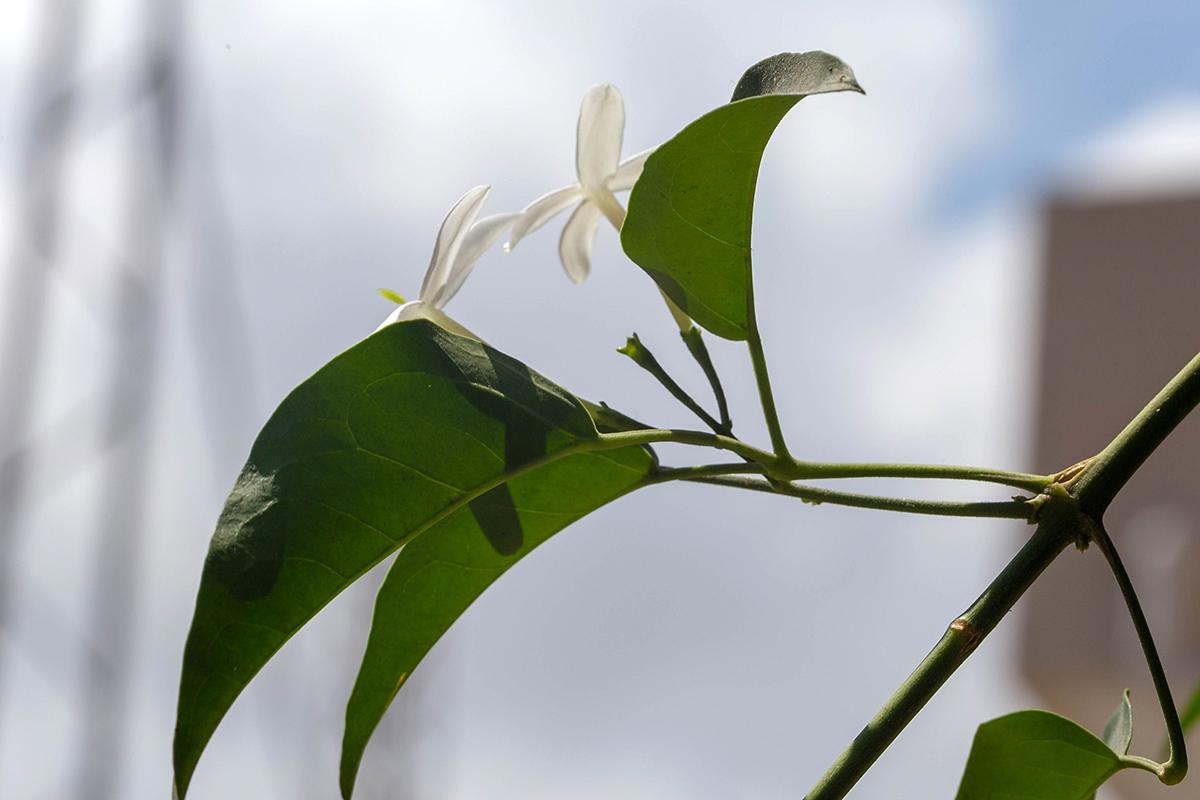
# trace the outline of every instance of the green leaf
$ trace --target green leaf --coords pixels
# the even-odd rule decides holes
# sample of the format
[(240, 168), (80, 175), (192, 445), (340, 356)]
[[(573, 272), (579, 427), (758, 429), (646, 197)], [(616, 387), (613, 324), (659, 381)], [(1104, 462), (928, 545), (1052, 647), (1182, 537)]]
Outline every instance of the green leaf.
[(1003, 716), (985, 723), (978, 728), (956, 799), (961, 800), (1085, 800), (1113, 774), (1128, 765), (1105, 743), (1071, 720), (1046, 711), (1026, 710)]
[(1118, 706), (1110, 717), (1105, 726), (1101, 739), (1118, 755), (1126, 755), (1131, 742), (1133, 731), (1132, 713), (1129, 689), (1126, 689)]
[(760, 163), (767, 143), (783, 116), (805, 95), (846, 90), (862, 91), (848, 66), (834, 56), (817, 51), (801, 54), (781, 53), (754, 66), (741, 78), (731, 103), (700, 117), (650, 155), (630, 196), (628, 212), (620, 236), (625, 253), (655, 280), (661, 289), (698, 324), (724, 339), (743, 340), (747, 337), (753, 201)]
[(506, 558), (487, 545), (476, 516), (461, 509), (402, 548), (377, 596), (372, 628), (360, 671), (347, 707), (340, 780), (343, 797), (350, 797), (363, 752), (371, 735), (402, 685), (432, 646), (477, 597), (502, 574), (549, 537), (587, 513), (639, 486), (639, 481), (653, 465), (647, 452), (639, 447), (574, 455), (517, 477), (507, 484), (509, 508), (517, 508), (525, 538), (521, 549)]
[[(433, 530), (440, 540), (455, 536), (470, 552), (448, 554), (453, 562), (469, 564), (491, 550), (490, 564), (512, 563), (549, 533), (531, 517), (568, 509), (576, 516), (636, 486), (654, 464), (646, 449), (628, 447), (607, 451), (608, 458), (585, 455), (605, 448), (583, 403), (521, 363), (479, 342), (450, 333), (424, 319), (389, 325), (331, 361), (287, 397), (262, 430), (219, 519), (202, 574), (194, 618), (185, 648), (174, 749), (175, 793), (182, 799), (201, 752), (230, 705), (267, 660), (326, 603), (377, 563), (424, 531)], [(462, 584), (446, 596), (447, 608), (460, 608), (474, 596)], [(608, 493), (597, 502), (597, 485)]]
[(1184, 710), (1180, 715), (1180, 722), (1182, 729), (1185, 733), (1200, 719), (1200, 682), (1198, 682)]

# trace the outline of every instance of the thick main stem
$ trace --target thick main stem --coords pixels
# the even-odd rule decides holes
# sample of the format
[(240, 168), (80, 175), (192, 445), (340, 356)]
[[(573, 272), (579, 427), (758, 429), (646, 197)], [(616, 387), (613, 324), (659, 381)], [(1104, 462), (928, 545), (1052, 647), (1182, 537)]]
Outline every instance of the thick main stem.
[(862, 731), (806, 796), (806, 800), (833, 800), (844, 797), (855, 784), (928, 701), (996, 626), (1033, 582), (1074, 538), (1074, 515), (1058, 513), (1048, 504), (1045, 516), (1033, 535), (999, 575), (966, 612), (951, 623), (945, 635), (895, 694)]
[(1072, 493), (1078, 497), (1083, 511), (1098, 521), (1114, 497), (1151, 454), (1175, 428), (1200, 402), (1200, 354), (1197, 354), (1150, 402), (1103, 451), (1094, 458), (1072, 486)]
[(1069, 490), (1055, 484), (1047, 488), (1042, 521), (1034, 535), (972, 607), (952, 624), (944, 637), (899, 690), (814, 787), (805, 800), (827, 800), (844, 797), (877, 758), (1066, 545), (1085, 533), (1097, 539), (1113, 569), (1142, 642), (1171, 737), (1172, 757), (1162, 766), (1144, 759), (1126, 758), (1155, 771), (1164, 782), (1178, 782), (1186, 771), (1186, 755), (1177, 713), (1142, 611), (1123, 567), (1102, 526), (1102, 514), (1118, 491), (1184, 418), (1200, 403), (1200, 355), (1195, 356), (1098, 456), (1090, 460), (1077, 476), (1068, 480)]

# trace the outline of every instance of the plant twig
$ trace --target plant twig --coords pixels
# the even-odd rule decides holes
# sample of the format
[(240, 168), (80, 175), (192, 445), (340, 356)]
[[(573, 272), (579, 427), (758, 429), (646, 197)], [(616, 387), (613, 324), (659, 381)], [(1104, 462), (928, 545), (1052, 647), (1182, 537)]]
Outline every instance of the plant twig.
[(732, 435), (732, 421), (730, 416), (724, 391), (718, 374), (712, 362), (699, 327), (694, 326), (687, 330), (681, 330), (680, 334), (688, 350), (701, 368), (709, 382), (718, 406), (721, 426), (726, 435)]
[(1169, 756), (1167, 762), (1160, 764), (1150, 759), (1134, 756), (1123, 756), (1122, 761), (1129, 764), (1155, 773), (1164, 784), (1172, 785), (1184, 780), (1188, 767), (1184, 734), (1167, 679), (1146, 619), (1131, 581), (1112, 540), (1102, 524), (1097, 524), (1091, 532), (1091, 536), (1106, 559), (1117, 581), (1142, 647), (1145, 659), (1149, 668), (1168, 732)]
[[(815, 505), (826, 504), (928, 515), (985, 518), (1031, 519), (1037, 509), (1024, 498), (1015, 498), (1009, 501), (989, 502), (959, 502), (906, 499), (837, 491), (822, 488), (741, 477), (723, 477), (734, 475), (734, 469), (708, 475), (678, 475), (680, 479), (795, 497)], [(738, 470), (743, 474), (751, 470)]]
[(725, 476), (752, 474), (762, 474), (765, 470), (760, 464), (749, 462), (735, 462), (685, 467), (661, 467), (643, 479), (642, 484), (647, 485), (681, 480), (703, 482), (718, 482)]
[(731, 436), (729, 427), (718, 421), (699, 405), (664, 369), (650, 351), (640, 340), (639, 336), (635, 333), (628, 338), (625, 346), (616, 351), (629, 357), (639, 366), (654, 376), (667, 391), (694, 414), (718, 435)]
[(1076, 504), (1058, 487), (1043, 508), (1042, 519), (1033, 535), (992, 583), (966, 612), (952, 622), (944, 636), (895, 694), (862, 731), (806, 796), (806, 800), (836, 800), (845, 796), (855, 784), (927, 702), (995, 627), (1039, 575), (1075, 538), (1079, 522)]
[(712, 433), (682, 429), (643, 429), (600, 434), (598, 439), (580, 443), (578, 449), (591, 451), (611, 449), (624, 446), (663, 443), (674, 443), (708, 447), (728, 451), (769, 468), (776, 460), (772, 454), (733, 438)]
[(1040, 494), (1053, 482), (1053, 477), (972, 467), (948, 465), (798, 462), (789, 458), (783, 459), (732, 437), (704, 432), (679, 429), (644, 429), (601, 434), (601, 440), (588, 449), (605, 449), (633, 444), (674, 443), (711, 447), (729, 451), (764, 466), (769, 477), (777, 481), (870, 478), (938, 479), (983, 482), (1003, 485)]
[(1053, 476), (1047, 476), (965, 466), (914, 464), (862, 463), (830, 463), (791, 461), (772, 470), (772, 477), (785, 481), (857, 478), (909, 478), (977, 481), (1004, 485), (1040, 494), (1053, 482)]
[(757, 324), (754, 295), (751, 255), (747, 248), (745, 264), (747, 326), (747, 340), (760, 400), (771, 441), (774, 454), (781, 459), (790, 458), (777, 413), (761, 338)]
[(1104, 450), (1090, 462), (1073, 484), (1072, 489), (1087, 514), (1097, 520), (1101, 519), (1106, 508), (1119, 491), (1150, 455), (1175, 428), (1200, 402), (1200, 354), (1198, 354), (1170, 381)]
[(805, 800), (833, 800), (843, 797), (1038, 576), (1070, 542), (1097, 541), (1114, 571), (1140, 638), (1168, 728), (1172, 754), (1166, 764), (1127, 755), (1124, 763), (1155, 772), (1164, 783), (1177, 783), (1186, 773), (1186, 752), (1175, 706), (1143, 613), (1115, 549), (1102, 526), (1102, 516), (1111, 500), (1155, 449), (1200, 401), (1200, 354), (1194, 358), (1098, 456), (1050, 478), (1064, 481), (1052, 483), (1038, 499), (1042, 501), (1038, 530), (965, 615), (954, 621), (941, 641), (809, 793)]

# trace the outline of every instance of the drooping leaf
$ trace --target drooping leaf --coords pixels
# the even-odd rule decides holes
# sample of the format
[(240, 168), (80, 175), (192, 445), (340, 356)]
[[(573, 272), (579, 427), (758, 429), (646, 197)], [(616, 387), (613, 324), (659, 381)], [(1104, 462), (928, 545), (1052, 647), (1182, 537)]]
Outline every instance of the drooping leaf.
[(1107, 722), (1101, 738), (1117, 755), (1126, 755), (1131, 742), (1133, 731), (1132, 713), (1129, 689), (1126, 689), (1120, 702)]
[[(455, 530), (472, 548), (492, 550), (498, 562), (513, 561), (546, 533), (527, 513), (571, 508), (577, 497), (596, 498), (588, 479), (607, 486), (610, 498), (630, 489), (653, 465), (647, 452), (638, 448), (611, 451), (611, 459), (579, 457), (599, 446), (599, 435), (583, 403), (521, 363), (481, 343), (448, 332), (423, 319), (389, 325), (334, 359), (285, 398), (260, 434), (220, 518), (204, 566), (192, 625), (185, 648), (174, 748), (175, 792), (182, 799), (201, 752), (234, 699), (282, 644), (343, 589), (392, 552), (435, 525), (443, 536)], [(608, 466), (620, 463), (623, 470), (619, 479)]]
[(753, 201), (761, 158), (770, 137), (785, 114), (807, 94), (860, 89), (848, 65), (827, 53), (815, 51), (801, 54), (783, 53), (756, 64), (741, 78), (732, 102), (701, 117), (651, 153), (631, 194), (620, 240), (627, 255), (654, 279), (661, 289), (698, 324), (725, 339), (742, 340), (747, 337), (748, 291)]
[(956, 800), (1086, 800), (1114, 773), (1127, 766), (1109, 746), (1073, 721), (1047, 711), (1027, 710), (1006, 715), (982, 724), (977, 731)]
[(641, 448), (623, 448), (618, 450), (573, 455), (512, 479), (505, 486), (525, 536), (521, 548), (506, 557), (487, 545), (476, 515), (461, 509), (402, 548), (377, 596), (373, 622), (366, 651), (347, 709), (340, 778), (343, 797), (350, 798), (362, 754), (372, 733), (398, 691), (427, 652), (466, 608), (497, 578), (545, 540), (585, 514), (637, 487), (652, 465), (649, 454)]

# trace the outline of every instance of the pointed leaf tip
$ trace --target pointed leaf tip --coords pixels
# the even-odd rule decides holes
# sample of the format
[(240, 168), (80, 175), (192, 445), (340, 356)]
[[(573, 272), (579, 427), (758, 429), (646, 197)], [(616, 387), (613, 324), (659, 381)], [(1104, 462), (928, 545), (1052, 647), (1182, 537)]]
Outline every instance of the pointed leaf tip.
[(731, 102), (750, 97), (772, 94), (789, 94), (806, 96), (813, 94), (844, 91), (855, 91), (866, 94), (858, 82), (851, 67), (839, 58), (823, 51), (812, 51), (803, 53), (781, 53), (758, 62), (744, 73), (734, 90)]
[(1130, 745), (1133, 731), (1132, 714), (1129, 689), (1126, 689), (1120, 702), (1107, 722), (1101, 738), (1118, 755), (1126, 755)]
[[(348, 585), (409, 540), (454, 529), (466, 554), (449, 552), (435, 563), (469, 564), (468, 558), (489, 559), (489, 581), (511, 561), (514, 550), (549, 536), (549, 520), (560, 527), (639, 483), (652, 466), (650, 454), (639, 448), (568, 454), (563, 451), (593, 441), (599, 435), (583, 403), (511, 357), (420, 318), (388, 325), (339, 356), (294, 390), (279, 406), (258, 437), (217, 524), (200, 583), (191, 630), (185, 645), (174, 746), (174, 791), (182, 799), (201, 753), (224, 715), (253, 676), (296, 631)], [(424, 628), (404, 628), (412, 664), (400, 664), (404, 674), (483, 587), (472, 581), (486, 573), (468, 571), (461, 591), (448, 592), (452, 580), (436, 569), (421, 572)], [(389, 699), (397, 684), (394, 676), (386, 686)], [(546, 511), (526, 520), (526, 509)]]
[(763, 152), (781, 118), (802, 98), (810, 94), (861, 89), (850, 67), (836, 57), (818, 50), (807, 53), (783, 53), (757, 63), (741, 77), (732, 101), (699, 118), (648, 156), (631, 193), (620, 239), (625, 253), (653, 279), (671, 303), (682, 331), (696, 324), (725, 339), (744, 340), (748, 337), (752, 215), (755, 189)]

